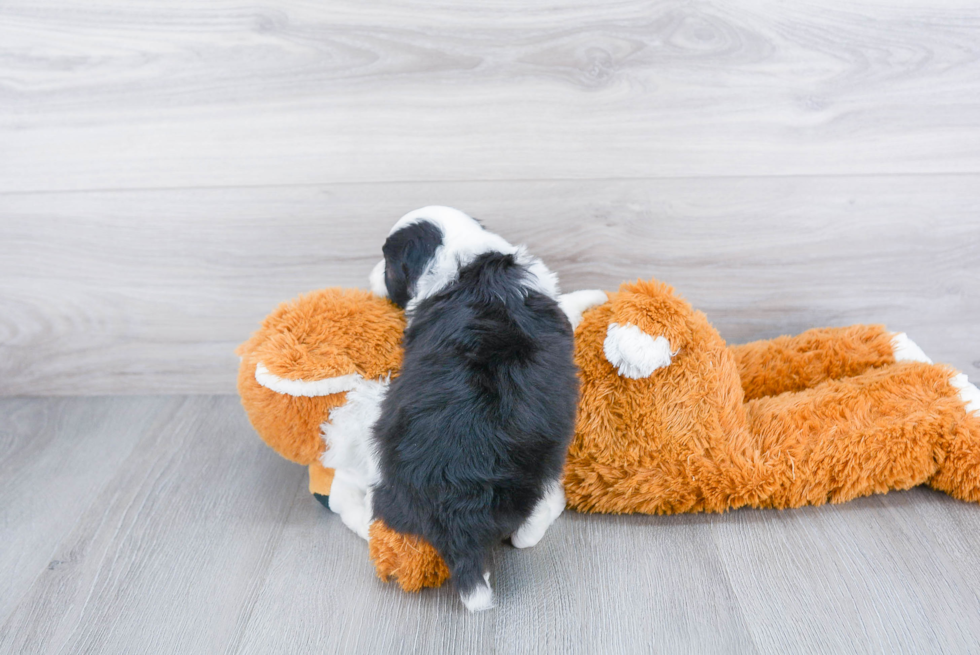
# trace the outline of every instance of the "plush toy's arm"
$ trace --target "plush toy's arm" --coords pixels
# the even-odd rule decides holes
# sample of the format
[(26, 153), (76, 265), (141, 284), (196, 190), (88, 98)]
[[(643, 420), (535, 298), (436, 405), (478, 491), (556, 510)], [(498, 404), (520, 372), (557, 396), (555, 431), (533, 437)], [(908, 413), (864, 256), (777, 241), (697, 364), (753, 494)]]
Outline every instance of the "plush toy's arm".
[(600, 290), (582, 290), (564, 294), (559, 297), (558, 302), (559, 306), (566, 315), (573, 329), (577, 328), (582, 319), (583, 314), (589, 309), (607, 302), (608, 298), (607, 294)]
[(613, 313), (604, 344), (604, 350), (607, 360), (615, 366), (620, 375), (635, 379), (648, 377), (656, 371), (669, 365), (672, 359), (686, 344), (691, 336), (687, 318), (694, 312), (689, 305), (675, 295), (670, 287), (661, 283), (640, 281), (636, 283), (624, 284), (613, 298)]

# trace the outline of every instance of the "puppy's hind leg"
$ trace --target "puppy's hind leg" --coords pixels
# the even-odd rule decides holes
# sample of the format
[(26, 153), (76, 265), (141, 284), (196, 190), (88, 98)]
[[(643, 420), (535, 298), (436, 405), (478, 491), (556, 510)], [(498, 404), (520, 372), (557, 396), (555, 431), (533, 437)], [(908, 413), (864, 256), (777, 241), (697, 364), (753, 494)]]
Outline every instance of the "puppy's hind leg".
[(549, 486), (531, 514), (521, 527), (511, 537), (512, 544), (518, 548), (526, 548), (536, 545), (543, 537), (549, 527), (560, 515), (565, 508), (566, 502), (562, 481), (554, 481)]
[(489, 582), (489, 572), (484, 572), (482, 578), (465, 590), (460, 587), (460, 597), (469, 612), (475, 612), (490, 609), (494, 606), (494, 601), (493, 592)]
[(490, 609), (494, 606), (494, 600), (493, 591), (489, 583), (489, 573), (486, 569), (487, 551), (470, 542), (465, 550), (455, 549), (455, 553), (448, 552), (444, 554), (455, 587), (468, 611), (475, 612)]
[[(481, 516), (453, 509), (446, 515), (434, 518), (429, 526), (434, 528), (425, 537), (443, 558), (449, 570), (452, 582), (467, 610), (474, 612), (490, 609), (494, 606), (494, 594), (489, 582), (488, 562), (493, 548), (501, 540), (498, 528), (487, 515)], [(468, 498), (463, 497), (461, 502), (464, 507)]]

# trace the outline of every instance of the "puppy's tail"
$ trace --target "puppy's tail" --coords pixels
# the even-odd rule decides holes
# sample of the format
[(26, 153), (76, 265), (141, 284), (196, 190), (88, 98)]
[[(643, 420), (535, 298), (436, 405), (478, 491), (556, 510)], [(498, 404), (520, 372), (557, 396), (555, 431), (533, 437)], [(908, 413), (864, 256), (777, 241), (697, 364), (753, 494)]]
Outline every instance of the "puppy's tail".
[(489, 609), (494, 606), (493, 592), (489, 582), (489, 572), (484, 570), (485, 554), (478, 552), (464, 555), (448, 563), (452, 573), (452, 578), (463, 603), (470, 612), (475, 612)]

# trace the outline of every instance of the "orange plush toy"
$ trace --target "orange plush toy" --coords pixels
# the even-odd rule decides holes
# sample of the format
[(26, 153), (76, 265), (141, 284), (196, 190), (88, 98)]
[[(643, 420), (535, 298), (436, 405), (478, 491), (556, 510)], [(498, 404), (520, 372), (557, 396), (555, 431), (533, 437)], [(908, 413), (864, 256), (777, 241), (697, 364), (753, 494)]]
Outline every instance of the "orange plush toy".
[[(582, 385), (576, 432), (566, 464), (565, 489), (569, 507), (582, 512), (639, 513), (718, 512), (741, 507), (783, 508), (841, 502), (865, 495), (927, 484), (962, 500), (980, 502), (980, 391), (952, 368), (932, 363), (904, 334), (893, 334), (878, 326), (814, 329), (801, 335), (728, 347), (701, 312), (696, 312), (667, 286), (654, 281), (623, 284), (617, 293), (580, 292), (563, 297), (562, 304), (576, 328), (576, 358)], [(276, 311), (238, 353), (243, 357), (238, 384), (246, 410), (260, 435), (282, 455), (311, 467), (311, 490), (326, 496), (324, 464), (358, 461), (330, 456), (332, 449), (351, 450), (348, 442), (369, 437), (371, 412), (361, 421), (347, 419), (343, 408), (363, 402), (357, 384), (375, 383), (381, 395), (387, 378), (397, 372), (403, 317), (393, 305), (368, 293), (330, 289), (309, 295)], [(449, 573), (434, 549), (414, 536), (397, 534), (370, 518), (368, 474), (342, 473), (333, 482), (329, 504), (362, 537), (370, 531), (370, 551), (379, 575), (411, 590), (443, 584)]]

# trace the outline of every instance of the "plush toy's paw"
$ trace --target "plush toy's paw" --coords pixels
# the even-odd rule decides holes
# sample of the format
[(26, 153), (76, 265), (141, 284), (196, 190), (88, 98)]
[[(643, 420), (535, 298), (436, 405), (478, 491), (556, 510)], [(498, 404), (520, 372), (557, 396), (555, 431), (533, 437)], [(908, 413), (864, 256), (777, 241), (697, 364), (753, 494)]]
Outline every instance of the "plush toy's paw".
[(933, 362), (922, 350), (918, 345), (914, 342), (904, 333), (895, 333), (892, 337), (893, 356), (896, 362), (909, 361), (932, 364)]
[(564, 489), (559, 481), (550, 486), (542, 498), (537, 503), (531, 515), (511, 537), (512, 544), (517, 548), (530, 548), (540, 542), (547, 530), (563, 511), (566, 504)]
[(370, 527), (369, 552), (379, 578), (386, 582), (394, 579), (405, 592), (416, 592), (426, 587), (439, 587), (449, 579), (450, 575), (448, 567), (431, 544), (419, 537), (400, 534), (391, 529), (382, 520), (375, 520)]
[(636, 379), (648, 377), (656, 370), (668, 366), (674, 353), (668, 340), (661, 336), (654, 337), (645, 333), (634, 325), (611, 323), (608, 328), (604, 346), (605, 357), (615, 367), (621, 376)]
[(960, 398), (964, 401), (966, 413), (976, 412), (980, 413), (980, 389), (969, 381), (965, 374), (960, 373), (956, 375), (950, 380), (950, 384), (959, 391)]
[(584, 312), (591, 308), (607, 302), (608, 298), (607, 294), (603, 291), (599, 290), (582, 290), (561, 295), (558, 299), (559, 306), (566, 315), (571, 324), (573, 330), (578, 326), (582, 319)]

